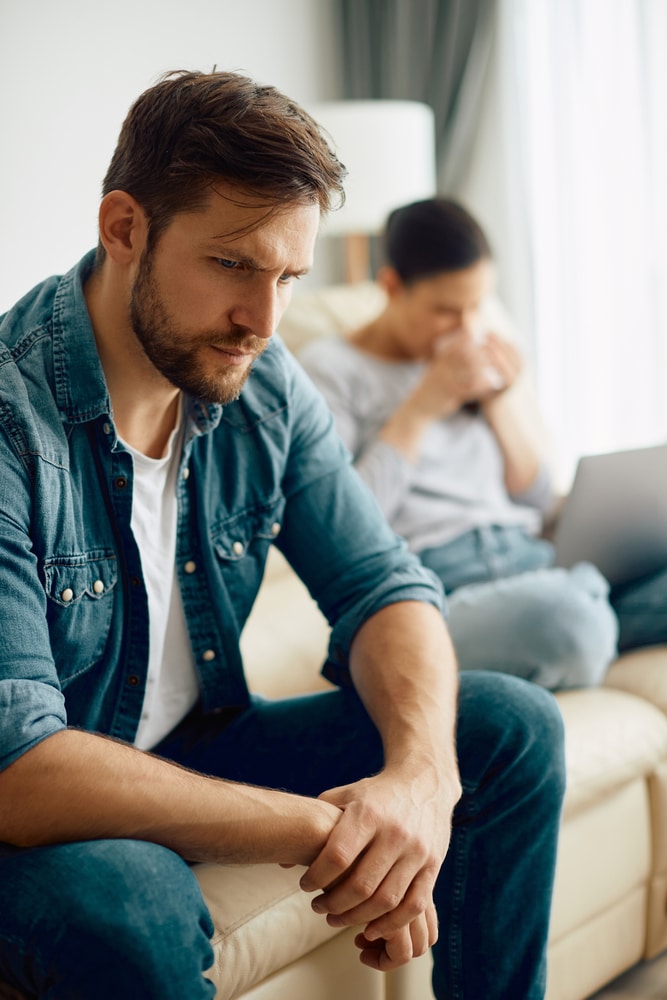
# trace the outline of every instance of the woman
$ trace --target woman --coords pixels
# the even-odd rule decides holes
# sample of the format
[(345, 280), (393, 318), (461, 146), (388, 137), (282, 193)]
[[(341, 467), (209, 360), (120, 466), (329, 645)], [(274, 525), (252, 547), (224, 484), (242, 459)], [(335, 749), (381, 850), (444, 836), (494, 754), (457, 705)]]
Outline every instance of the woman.
[(382, 314), (347, 337), (310, 342), (299, 358), (326, 399), (359, 473), (374, 493), (390, 524), (441, 580), (449, 596), (449, 624), (462, 669), (482, 668), (508, 671), (553, 689), (599, 684), (616, 653), (619, 623), (609, 601), (609, 585), (594, 566), (583, 562), (568, 570), (554, 567), (553, 547), (539, 535), (555, 501), (547, 467), (537, 448), (516, 382), (522, 366), (518, 347), (483, 325), (483, 306), (493, 286), (494, 270), (490, 248), (482, 229), (463, 207), (448, 199), (429, 199), (400, 208), (390, 215), (386, 231), (387, 263), (377, 276), (388, 297)]

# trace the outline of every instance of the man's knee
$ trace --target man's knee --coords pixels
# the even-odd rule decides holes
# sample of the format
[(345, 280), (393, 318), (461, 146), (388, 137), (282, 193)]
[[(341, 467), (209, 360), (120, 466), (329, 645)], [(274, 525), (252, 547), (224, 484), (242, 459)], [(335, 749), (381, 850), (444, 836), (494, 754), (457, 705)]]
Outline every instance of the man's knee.
[(556, 701), (551, 693), (539, 686), (508, 674), (482, 671), (473, 671), (461, 675), (459, 702), (459, 755), (464, 783), (470, 763), (472, 767), (468, 783), (471, 787), (486, 780), (490, 776), (504, 774), (506, 781), (543, 799), (547, 810), (559, 811), (565, 788), (564, 730), (562, 717)]
[(71, 982), (72, 995), (82, 995), (97, 982), (97, 996), (128, 994), (137, 997), (176, 997), (191, 985), (191, 996), (212, 996), (201, 976), (212, 962), (211, 935), (214, 929), (193, 873), (184, 861), (168, 849), (152, 843), (132, 840), (102, 840), (34, 849), (17, 856), (18, 866), (34, 887), (33, 908), (25, 893), (15, 921), (22, 934), (38, 935), (34, 981), (43, 986), (51, 982)]

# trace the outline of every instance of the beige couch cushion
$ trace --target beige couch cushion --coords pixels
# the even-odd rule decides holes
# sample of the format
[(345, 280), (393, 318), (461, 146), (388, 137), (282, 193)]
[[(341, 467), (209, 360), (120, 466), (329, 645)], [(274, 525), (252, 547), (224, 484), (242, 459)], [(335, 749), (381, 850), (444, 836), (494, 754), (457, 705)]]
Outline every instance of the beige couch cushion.
[(217, 985), (216, 1000), (231, 1000), (278, 969), (291, 963), (340, 932), (329, 927), (324, 918), (315, 914), (310, 907), (310, 897), (299, 888), (298, 881), (304, 869), (283, 869), (276, 865), (234, 866), (223, 868), (210, 864), (199, 864), (194, 869), (208, 905), (216, 928), (213, 940), (216, 951), (215, 964), (209, 975)]
[(657, 707), (635, 696), (605, 688), (559, 693), (557, 697), (566, 725), (566, 753), (568, 784), (565, 806), (565, 818), (570, 817), (635, 778), (652, 774), (658, 762), (667, 758), (667, 718)]
[(625, 654), (611, 666), (605, 679), (605, 687), (613, 688), (636, 694), (659, 707), (667, 716), (667, 650), (663, 645), (636, 650)]
[[(332, 940), (308, 953), (297, 962), (278, 970), (257, 986), (242, 995), (244, 1000), (337, 1000), (389, 1000), (389, 993), (385, 993), (384, 987), (391, 977), (386, 977), (360, 964), (357, 951), (352, 942), (353, 932), (349, 931), (340, 934)], [(415, 996), (422, 1000), (432, 1000), (430, 989), (419, 993), (412, 991), (400, 995), (400, 1000)]]
[[(593, 808), (583, 809), (567, 820), (562, 827), (549, 941), (552, 946), (614, 906), (618, 900), (626, 899), (642, 887), (646, 899), (646, 884), (651, 868), (651, 834), (650, 805), (645, 781), (637, 779), (613, 790)], [(638, 929), (643, 941), (645, 914)]]
[(267, 697), (284, 697), (327, 688), (332, 686), (318, 673), (326, 657), (329, 633), (328, 623), (303, 584), (277, 549), (270, 547), (266, 573), (254, 606), (243, 631), (240, 644), (247, 680), (251, 690)]

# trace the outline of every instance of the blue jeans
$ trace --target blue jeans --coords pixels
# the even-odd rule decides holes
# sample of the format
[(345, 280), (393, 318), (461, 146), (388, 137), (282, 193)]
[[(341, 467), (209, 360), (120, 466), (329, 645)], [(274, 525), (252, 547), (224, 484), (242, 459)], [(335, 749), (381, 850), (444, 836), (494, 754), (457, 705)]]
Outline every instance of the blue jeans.
[[(570, 569), (554, 568), (554, 551), (550, 543), (527, 535), (520, 528), (493, 526), (472, 530), (447, 544), (421, 553), (422, 562), (438, 574), (448, 594), (449, 626), (462, 670), (480, 669), (510, 672), (552, 690), (590, 686), (600, 683), (617, 650), (620, 623), (609, 601), (609, 584), (592, 564), (582, 562)], [(663, 608), (667, 606), (667, 586), (663, 588)], [(660, 615), (660, 624), (664, 633), (664, 614)]]
[(611, 588), (610, 600), (619, 622), (619, 634), (618, 647), (620, 652), (624, 652), (642, 647), (667, 643), (667, 569)]
[[(434, 950), (434, 993), (439, 1000), (537, 1000), (545, 994), (545, 954), (564, 779), (563, 738), (561, 716), (550, 693), (507, 675), (472, 672), (461, 677), (457, 745), (464, 794), (455, 811), (451, 844), (435, 889), (441, 936)], [(190, 867), (173, 852), (150, 843), (110, 840), (24, 850), (0, 849), (0, 974), (30, 995), (57, 1000), (144, 1000), (202, 1000), (215, 994), (202, 972), (211, 964), (211, 922)], [(337, 690), (274, 702), (259, 700), (226, 726), (219, 716), (201, 717), (195, 712), (155, 749), (159, 754), (202, 772), (309, 795), (372, 774), (383, 765), (379, 736), (353, 689)]]

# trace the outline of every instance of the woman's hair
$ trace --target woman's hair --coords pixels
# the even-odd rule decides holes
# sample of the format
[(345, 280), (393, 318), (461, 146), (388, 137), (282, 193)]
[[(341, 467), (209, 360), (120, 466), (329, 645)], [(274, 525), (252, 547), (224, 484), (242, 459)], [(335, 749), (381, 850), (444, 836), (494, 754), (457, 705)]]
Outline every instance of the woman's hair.
[(440, 273), (464, 269), (492, 256), (490, 245), (481, 227), (473, 217), (456, 201), (444, 198), (433, 198), (412, 203), (394, 210), (388, 218), (385, 230), (385, 253), (387, 262), (398, 274), (404, 284), (408, 285)]
[(103, 195), (119, 189), (134, 197), (147, 214), (151, 244), (176, 214), (195, 210), (205, 203), (211, 184), (218, 180), (232, 182), (271, 207), (301, 202), (318, 203), (323, 214), (344, 201), (342, 182), (346, 172), (312, 117), (274, 87), (259, 84), (249, 78), (235, 73), (174, 71), (165, 75), (134, 102), (125, 120), (103, 184)]

